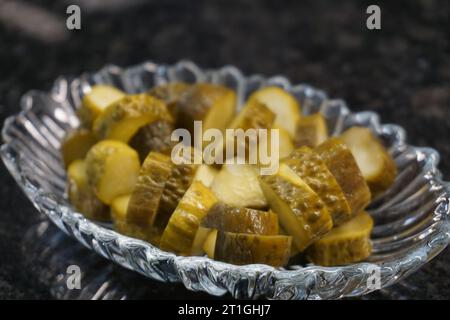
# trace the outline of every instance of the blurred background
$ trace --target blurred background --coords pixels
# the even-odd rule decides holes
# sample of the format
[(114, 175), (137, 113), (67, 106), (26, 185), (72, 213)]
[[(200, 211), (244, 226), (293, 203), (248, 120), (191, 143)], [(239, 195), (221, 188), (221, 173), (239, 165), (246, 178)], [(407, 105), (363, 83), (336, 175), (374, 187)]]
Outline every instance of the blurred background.
[[(441, 154), (441, 168), (446, 179), (450, 179), (450, 2), (446, 0), (376, 1), (278, 1), (228, 0), (224, 1), (128, 0), (0, 0), (0, 122), (18, 110), (20, 96), (30, 89), (48, 90), (58, 75), (77, 75), (85, 71), (94, 71), (107, 64), (126, 66), (149, 60), (161, 63), (171, 63), (188, 58), (203, 67), (219, 67), (231, 63), (247, 74), (260, 73), (267, 75), (284, 74), (295, 83), (304, 82), (323, 89), (332, 97), (345, 99), (352, 110), (373, 110), (380, 114), (383, 122), (399, 124), (407, 130), (409, 139), (413, 144), (436, 148)], [(161, 284), (124, 270), (105, 261), (68, 238), (40, 216), (20, 191), (4, 167), (0, 164), (0, 299), (95, 298), (208, 298), (203, 294), (187, 292), (182, 286)], [(390, 299), (407, 298), (450, 299), (450, 251), (448, 249), (427, 266), (398, 285), (365, 297)], [(84, 290), (66, 291), (64, 275), (68, 264), (79, 264), (83, 272)], [(371, 3), (381, 7), (381, 30), (368, 30), (366, 26), (367, 8)], [(67, 7), (73, 3), (81, 7), (81, 30), (67, 30)]]

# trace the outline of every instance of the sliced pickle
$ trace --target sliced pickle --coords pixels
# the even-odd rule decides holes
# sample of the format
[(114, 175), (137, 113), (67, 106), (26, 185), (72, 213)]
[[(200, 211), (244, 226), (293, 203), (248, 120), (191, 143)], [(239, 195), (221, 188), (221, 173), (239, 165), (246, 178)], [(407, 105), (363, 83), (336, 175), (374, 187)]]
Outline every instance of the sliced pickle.
[(234, 164), (224, 164), (211, 185), (211, 189), (219, 200), (232, 206), (239, 207), (264, 208), (268, 205), (267, 201), (259, 184), (257, 168), (247, 164), (237, 164), (237, 160), (233, 159)]
[(333, 224), (331, 216), (323, 202), (315, 192), (291, 169), (285, 164), (281, 162), (278, 173), (274, 175), (260, 176), (261, 187), (272, 209), (278, 214), (279, 220), (283, 228), (291, 235), (298, 249), (302, 251), (310, 244), (331, 230)]
[(96, 118), (110, 105), (119, 100), (125, 96), (124, 92), (114, 87), (106, 85), (95, 85), (89, 93), (84, 96), (82, 102), (82, 106), (77, 112), (83, 126), (90, 129)]
[(362, 211), (346, 223), (332, 230), (322, 238), (311, 245), (306, 251), (306, 255), (309, 260), (315, 264), (325, 266), (332, 266), (349, 264), (363, 260), (370, 256), (372, 248), (370, 236), (373, 225), (373, 221), (370, 215), (366, 212)]
[[(205, 243), (207, 239), (211, 232), (217, 230), (204, 227), (200, 225), (196, 232), (193, 242), (192, 241), (191, 255), (198, 256), (204, 255), (206, 253), (205, 248)], [(209, 249), (208, 257), (213, 258), (214, 248), (215, 247), (213, 247)]]
[(315, 150), (319, 155), (335, 178), (345, 195), (352, 211), (353, 215), (361, 211), (369, 205), (371, 198), (370, 190), (362, 175), (362, 174), (350, 150), (340, 138), (333, 137), (328, 140), (317, 147)]
[(181, 82), (175, 83), (169, 83), (157, 86), (148, 91), (148, 94), (157, 98), (165, 102), (167, 106), (169, 111), (175, 120), (177, 117), (177, 111), (176, 107), (177, 103), (181, 96), (191, 85)]
[[(183, 196), (186, 192), (193, 181), (199, 165), (190, 163), (189, 159), (182, 160), (184, 164), (174, 164), (169, 176), (166, 180), (164, 190), (161, 198), (161, 202), (155, 222), (155, 225), (162, 229), (165, 228), (172, 214)], [(192, 158), (194, 154), (194, 149), (190, 148), (190, 153), (183, 154), (183, 156)]]
[(335, 178), (321, 159), (319, 155), (314, 152), (308, 147), (304, 146), (292, 152), (289, 158), (284, 161), (294, 172), (302, 178), (321, 199), (323, 201), (333, 218), (333, 225), (336, 226), (350, 219), (352, 214), (349, 204), (343, 192)]
[(195, 181), (199, 181), (203, 183), (206, 187), (210, 187), (211, 186), (213, 181), (217, 175), (219, 171), (213, 167), (205, 164), (201, 164), (203, 165), (200, 165), (195, 174), (194, 179)]
[(161, 249), (184, 255), (190, 255), (192, 246), (196, 233), (201, 221), (211, 207), (217, 200), (212, 192), (200, 182), (194, 181), (181, 200), (172, 215), (165, 229), (161, 239), (160, 246)]
[(271, 128), (274, 122), (276, 115), (264, 104), (256, 100), (247, 103), (233, 120), (227, 128), (237, 129), (239, 128), (245, 130), (252, 128), (257, 129)]
[(89, 150), (96, 142), (95, 136), (89, 130), (85, 129), (78, 129), (71, 132), (65, 137), (64, 141), (61, 146), (61, 150), (63, 161), (66, 168), (75, 160), (80, 159), (84, 159), (86, 155)]
[(277, 235), (279, 231), (277, 214), (270, 212), (247, 208), (233, 207), (223, 203), (218, 202), (209, 210), (207, 215), (202, 219), (201, 226), (203, 227), (225, 231), (239, 233), (259, 234), (272, 235)]
[(274, 128), (279, 130), (279, 158), (282, 159), (288, 157), (291, 152), (295, 149), (293, 141), (290, 136), (288, 132), (285, 129), (281, 128)]
[(278, 87), (265, 87), (253, 93), (249, 98), (248, 103), (251, 103), (256, 100), (266, 105), (272, 112), (276, 114), (274, 125), (285, 129), (293, 139), (296, 133), (296, 126), (297, 122), (300, 118), (301, 111), (300, 106), (296, 99), (290, 94), (284, 90)]
[(166, 183), (172, 171), (173, 166), (170, 157), (156, 152), (150, 152), (140, 169), (136, 184), (131, 195), (130, 202), (128, 206), (127, 217), (127, 222), (140, 225), (153, 225), (161, 205), (161, 201)]
[(245, 135), (243, 139), (238, 139), (234, 130), (241, 129), (245, 132), (249, 129), (255, 129), (254, 133), (256, 134), (255, 141), (259, 145), (258, 129), (262, 129), (266, 130), (272, 127), (275, 119), (275, 114), (262, 103), (256, 100), (252, 102), (247, 103), (227, 127), (227, 129), (233, 129), (233, 131), (227, 131), (226, 140), (226, 144), (227, 148), (234, 148), (234, 156), (238, 156), (238, 148), (243, 148), (245, 155), (245, 159), (248, 159), (249, 155), (250, 137)]
[(172, 121), (162, 120), (157, 120), (153, 122), (140, 128), (134, 136), (130, 139), (129, 145), (136, 150), (139, 154), (142, 163), (150, 151), (154, 151), (165, 154), (170, 155), (172, 148), (175, 143), (171, 139), (171, 135), (174, 129)]
[(107, 139), (118, 140), (124, 142), (128, 142), (136, 133), (140, 128), (153, 122), (159, 120), (163, 120), (172, 122), (173, 120), (167, 109), (163, 101), (145, 94), (138, 94), (134, 95), (128, 95), (116, 102), (108, 106), (97, 118), (93, 126), (93, 131), (99, 139)]
[[(291, 247), (290, 256), (293, 257), (300, 253), (299, 249), (297, 247), (293, 241), (292, 242)], [(280, 225), (279, 230), (279, 234), (282, 235), (289, 235)]]
[(70, 201), (74, 207), (82, 213), (88, 218), (101, 221), (106, 221), (110, 219), (109, 211), (108, 207), (99, 200), (96, 196), (93, 189), (91, 187), (88, 182), (88, 177), (86, 173), (86, 164), (84, 160), (75, 160), (69, 165), (67, 174), (68, 178), (68, 193)]
[(306, 146), (313, 148), (319, 145), (328, 139), (328, 131), (326, 121), (321, 113), (317, 113), (307, 116), (303, 116), (297, 123), (295, 139), (295, 144), (297, 147)]
[(381, 193), (387, 190), (393, 183), (397, 175), (397, 168), (395, 162), (390, 155), (379, 139), (372, 133), (370, 129), (361, 127), (352, 127), (344, 132), (341, 137), (346, 144), (350, 149), (361, 171), (364, 178), (368, 184), (373, 196)]
[(114, 224), (114, 229), (120, 233), (135, 238), (144, 240), (149, 242), (155, 245), (159, 245), (160, 238), (161, 232), (158, 232), (155, 228), (151, 226), (128, 223), (126, 218), (128, 205), (131, 197), (131, 195), (125, 195), (114, 199), (111, 204), (111, 214)]
[[(194, 121), (202, 121), (202, 129), (204, 131), (210, 128), (215, 128), (220, 130), (224, 130), (234, 116), (236, 107), (236, 96), (234, 91), (223, 86), (203, 83), (199, 83), (191, 86), (180, 96), (176, 105), (177, 115), (176, 127), (188, 129), (192, 136), (194, 133)], [(197, 145), (202, 145), (202, 137), (198, 137), (194, 136), (196, 140)]]
[(214, 259), (238, 265), (251, 264), (266, 264), (274, 266), (282, 266), (286, 265), (290, 257), (290, 253), (292, 237), (281, 235), (267, 235), (247, 234), (218, 231), (215, 243)]
[(273, 156), (272, 151), (271, 134), (272, 130), (278, 130), (278, 138), (279, 136), (278, 145), (278, 160), (288, 157), (291, 152), (295, 149), (293, 142), (289, 134), (285, 129), (277, 127), (273, 127), (275, 128), (268, 129), (268, 133), (266, 141), (260, 140), (258, 145), (259, 149), (263, 149), (263, 152), (267, 155)]
[(206, 239), (203, 244), (203, 250), (207, 255), (209, 258), (214, 259), (214, 253), (215, 249), (218, 230), (210, 230), (207, 236), (206, 235)]
[(211, 230), (218, 230), (239, 233), (259, 234), (272, 235), (277, 235), (279, 231), (278, 217), (275, 213), (247, 208), (241, 208), (233, 207), (223, 203), (219, 202), (211, 207), (207, 214), (203, 219), (194, 239), (191, 254), (194, 255), (201, 255), (205, 252), (202, 249), (207, 237)]
[(122, 142), (110, 140), (103, 140), (92, 147), (87, 154), (86, 159), (86, 170), (89, 183), (100, 200), (109, 205), (113, 199), (119, 196), (131, 193), (136, 183), (139, 172), (140, 164), (137, 152)]

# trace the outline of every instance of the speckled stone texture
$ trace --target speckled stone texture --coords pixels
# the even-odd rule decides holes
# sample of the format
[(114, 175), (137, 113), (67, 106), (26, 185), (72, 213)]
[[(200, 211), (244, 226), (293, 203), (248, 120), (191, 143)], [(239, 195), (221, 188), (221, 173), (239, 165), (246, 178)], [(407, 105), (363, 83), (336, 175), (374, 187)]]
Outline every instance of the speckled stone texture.
[[(148, 60), (171, 63), (184, 58), (192, 60), (202, 66), (211, 68), (233, 63), (247, 73), (285, 74), (294, 82), (306, 82), (327, 91), (330, 96), (344, 98), (352, 110), (373, 110), (380, 114), (383, 122), (398, 123), (406, 129), (412, 144), (436, 148), (442, 155), (441, 168), (446, 179), (450, 179), (450, 57), (448, 43), (450, 36), (450, 4), (447, 0), (437, 1), (322, 1), (165, 1), (146, 2), (115, 11), (94, 11), (82, 8), (82, 31), (69, 31), (66, 40), (46, 42), (25, 34), (10, 24), (0, 22), (0, 121), (17, 111), (20, 95), (31, 89), (48, 89), (59, 74), (78, 74), (87, 70), (95, 70), (110, 62), (124, 66)], [(22, 298), (39, 299), (77, 296), (75, 291), (66, 296), (56, 284), (69, 261), (82, 264), (78, 256), (88, 256), (89, 252), (45, 223), (22, 193), (4, 167), (0, 164), (0, 298)], [(402, 283), (382, 292), (371, 294), (366, 298), (415, 298), (450, 299), (450, 253), (448, 249), (430, 263)], [(121, 283), (125, 283), (135, 291), (125, 293), (129, 298), (206, 298), (204, 294), (189, 292), (179, 285), (164, 285), (111, 265), (100, 258), (89, 255), (91, 263), (96, 265), (89, 279), (98, 285), (106, 275), (115, 281), (115, 295), (108, 296), (118, 298)], [(382, 13), (382, 30), (370, 31), (366, 28), (366, 7), (374, 3), (380, 5)], [(68, 1), (39, 1), (27, 1), (45, 9), (63, 19)], [(59, 241), (70, 242), (69, 248), (61, 251)], [(40, 237), (49, 233), (50, 244)], [(85, 297), (92, 297), (91, 292), (85, 292)]]

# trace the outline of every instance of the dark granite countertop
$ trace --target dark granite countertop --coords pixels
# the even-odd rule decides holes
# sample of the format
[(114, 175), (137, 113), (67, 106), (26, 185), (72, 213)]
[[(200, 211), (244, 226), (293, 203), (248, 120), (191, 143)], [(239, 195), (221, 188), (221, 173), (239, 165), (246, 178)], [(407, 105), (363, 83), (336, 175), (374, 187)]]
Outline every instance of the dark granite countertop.
[[(113, 63), (124, 66), (148, 60), (171, 63), (181, 59), (190, 59), (203, 66), (215, 67), (233, 63), (247, 73), (285, 74), (295, 82), (306, 82), (326, 90), (330, 96), (344, 98), (353, 110), (374, 110), (381, 115), (383, 122), (398, 123), (407, 130), (409, 139), (414, 145), (435, 147), (442, 156), (441, 168), (446, 179), (450, 178), (450, 58), (448, 43), (450, 36), (450, 9), (448, 1), (371, 1), (380, 5), (382, 13), (382, 30), (369, 31), (366, 27), (366, 8), (371, 3), (363, 1), (214, 1), (151, 1), (129, 0), (124, 8), (118, 0), (104, 0), (112, 4), (107, 11), (97, 4), (103, 1), (69, 1), (20, 1), (0, 0), (0, 121), (17, 111), (20, 95), (31, 89), (47, 90), (59, 74), (78, 74), (87, 70), (95, 70), (106, 64)], [(168, 285), (149, 280), (113, 265), (98, 257), (65, 236), (38, 214), (16, 185), (4, 166), (0, 164), (0, 299), (40, 299), (60, 297), (91, 297), (95, 294), (100, 297), (191, 298), (206, 298), (205, 294), (191, 293), (179, 285)], [(368, 298), (417, 298), (450, 299), (450, 252), (448, 248), (430, 263), (401, 283), (381, 292), (370, 294)], [(67, 265), (72, 262), (86, 267), (84, 276), (90, 285), (81, 292), (68, 292), (60, 285)], [(81, 2), (82, 14), (82, 31), (65, 31), (66, 5)], [(25, 6), (15, 10), (5, 7), (10, 2)]]

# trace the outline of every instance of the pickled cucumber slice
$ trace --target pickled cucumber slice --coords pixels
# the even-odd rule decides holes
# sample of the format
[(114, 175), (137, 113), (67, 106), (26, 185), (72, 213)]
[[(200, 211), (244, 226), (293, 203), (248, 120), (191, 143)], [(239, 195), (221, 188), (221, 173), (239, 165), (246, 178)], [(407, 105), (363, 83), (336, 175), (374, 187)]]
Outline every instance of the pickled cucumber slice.
[[(294, 242), (293, 240), (291, 246), (290, 256), (293, 257), (300, 253), (299, 249), (297, 247)], [(280, 225), (279, 229), (279, 233), (280, 235), (284, 235), (288, 236), (289, 235)]]
[(161, 206), (161, 201), (166, 183), (172, 171), (173, 167), (171, 160), (168, 156), (155, 152), (150, 152), (143, 164), (139, 172), (139, 176), (131, 195), (130, 202), (128, 206), (127, 217), (127, 222), (140, 225), (153, 225), (154, 222)]
[(68, 178), (68, 191), (69, 199), (73, 206), (87, 217), (94, 220), (105, 221), (110, 219), (109, 211), (108, 207), (99, 200), (96, 196), (93, 189), (90, 186), (88, 182), (88, 177), (86, 173), (86, 164), (84, 160), (75, 160), (69, 165), (67, 174)]
[(293, 141), (290, 136), (288, 132), (285, 129), (281, 128), (274, 128), (279, 130), (279, 159), (283, 159), (289, 156), (291, 152), (295, 149)]
[[(157, 216), (154, 224), (163, 230), (165, 228), (172, 214), (183, 196), (186, 192), (193, 181), (199, 165), (190, 163), (189, 161), (183, 161), (184, 164), (177, 164), (173, 165), (169, 176), (166, 180), (164, 189), (161, 198), (161, 202), (159, 207)], [(195, 149), (191, 148), (190, 156), (192, 160)], [(183, 157), (189, 156), (189, 153), (185, 153)]]
[(265, 87), (253, 93), (249, 98), (248, 103), (252, 103), (256, 100), (266, 105), (272, 112), (276, 114), (274, 125), (285, 129), (289, 134), (291, 138), (294, 138), (296, 134), (296, 125), (300, 117), (301, 111), (300, 106), (296, 99), (290, 94), (284, 90), (278, 87)]
[(201, 223), (202, 227), (224, 231), (239, 233), (259, 234), (272, 235), (277, 235), (279, 231), (278, 222), (278, 215), (272, 212), (263, 211), (247, 208), (243, 208), (233, 207), (223, 203), (219, 202), (212, 206), (208, 213), (203, 219)]
[(61, 152), (63, 160), (65, 167), (67, 167), (75, 160), (80, 159), (84, 159), (86, 155), (89, 150), (96, 142), (95, 136), (89, 130), (85, 129), (78, 129), (69, 133), (64, 140), (61, 146)]
[[(267, 129), (272, 127), (275, 119), (275, 114), (262, 103), (256, 100), (253, 101), (246, 104), (243, 108), (227, 127), (227, 129), (241, 129), (245, 132), (249, 129), (256, 129), (255, 133), (257, 134), (259, 129)], [(238, 156), (238, 148), (244, 148), (245, 152), (245, 159), (248, 159), (249, 155), (250, 138), (246, 135), (244, 139), (237, 139), (235, 131), (227, 131), (226, 140), (226, 148), (234, 148), (234, 156)], [(257, 135), (255, 140), (258, 145), (260, 143), (258, 135)]]
[(268, 133), (267, 138), (265, 141), (262, 138), (259, 142), (258, 147), (264, 151), (266, 155), (272, 155), (271, 130), (278, 130), (278, 138), (279, 136), (278, 145), (278, 159), (283, 159), (289, 156), (290, 153), (295, 149), (293, 141), (288, 133), (284, 128), (275, 127), (268, 129)]
[(214, 253), (215, 249), (218, 230), (210, 230), (203, 245), (203, 250), (207, 255), (209, 258), (214, 259)]
[(118, 140), (124, 142), (128, 142), (136, 133), (141, 127), (158, 120), (164, 120), (172, 123), (173, 120), (167, 109), (166, 105), (161, 100), (145, 94), (138, 94), (134, 95), (128, 95), (116, 102), (110, 105), (98, 116), (93, 125), (93, 131), (99, 139), (107, 139)]
[(286, 265), (290, 257), (290, 253), (292, 237), (281, 235), (270, 235), (244, 234), (218, 231), (215, 243), (214, 259), (238, 265), (251, 264), (266, 264), (274, 266), (282, 266)]
[(194, 255), (201, 255), (205, 252), (201, 249), (206, 245), (205, 242), (211, 230), (218, 230), (239, 233), (259, 234), (272, 235), (277, 235), (279, 231), (278, 217), (275, 213), (246, 208), (237, 208), (218, 202), (210, 208), (207, 214), (203, 219), (197, 232), (193, 244), (191, 254)]
[(91, 128), (93, 123), (98, 116), (110, 105), (115, 102), (116, 102), (125, 96), (124, 92), (114, 87), (106, 85), (95, 85), (89, 93), (84, 96), (82, 102), (82, 106), (77, 112), (82, 124), (86, 128)]
[(301, 177), (315, 193), (319, 196), (326, 206), (333, 219), (333, 225), (336, 226), (350, 219), (352, 214), (349, 204), (342, 190), (334, 177), (320, 157), (308, 147), (304, 146), (292, 152), (289, 158), (284, 161), (294, 172)]
[[(194, 84), (180, 96), (176, 105), (177, 115), (176, 127), (188, 129), (193, 136), (194, 132), (194, 120), (202, 121), (202, 129), (204, 131), (210, 128), (215, 128), (220, 130), (224, 130), (234, 116), (236, 107), (236, 96), (234, 91), (223, 86), (203, 83)], [(202, 137), (196, 137), (194, 134), (194, 138), (198, 140), (196, 145), (202, 145)]]
[(312, 148), (317, 146), (322, 143), (328, 139), (328, 132), (327, 125), (325, 119), (321, 113), (317, 113), (307, 116), (303, 116), (297, 123), (295, 139), (295, 143), (296, 147), (307, 146)]
[(195, 174), (194, 179), (195, 181), (199, 181), (203, 183), (206, 187), (210, 187), (211, 186), (213, 181), (217, 175), (219, 171), (213, 167), (205, 164), (201, 164), (203, 165), (200, 165)]
[(350, 149), (361, 171), (364, 178), (368, 184), (372, 194), (374, 196), (387, 190), (393, 183), (397, 175), (397, 168), (395, 162), (377, 137), (372, 133), (370, 129), (361, 127), (352, 127), (344, 132), (341, 137), (346, 144)]
[[(204, 255), (206, 253), (205, 249), (206, 243), (206, 241), (211, 232), (212, 231), (216, 231), (216, 229), (212, 229), (204, 227), (200, 225), (196, 232), (193, 242), (192, 241), (191, 255), (198, 256)], [(209, 253), (207, 253), (208, 257), (213, 258), (214, 251), (214, 247), (213, 245), (211, 249), (211, 243), (208, 244), (209, 248)], [(212, 241), (211, 238), (210, 241)]]
[(128, 205), (131, 197), (131, 195), (125, 195), (114, 199), (111, 204), (111, 216), (113, 220), (114, 224), (114, 229), (120, 233), (135, 238), (147, 241), (155, 245), (159, 245), (160, 237), (162, 232), (158, 230), (151, 226), (128, 223), (126, 218)]
[(144, 161), (150, 151), (154, 151), (165, 154), (170, 155), (172, 148), (175, 143), (171, 141), (171, 135), (174, 129), (173, 123), (170, 121), (162, 120), (158, 120), (151, 123), (140, 128), (137, 132), (131, 139), (129, 143), (130, 146), (137, 151), (142, 162)]
[(331, 230), (333, 224), (331, 216), (323, 202), (315, 192), (291, 169), (285, 164), (281, 162), (278, 172), (274, 175), (260, 176), (260, 181), (262, 189), (272, 209), (278, 214), (279, 220), (283, 228), (291, 235), (298, 249), (302, 251), (310, 244)]
[(332, 230), (322, 238), (311, 245), (306, 251), (306, 255), (309, 260), (315, 264), (326, 266), (344, 265), (360, 261), (370, 256), (372, 247), (370, 240), (370, 236), (373, 225), (373, 221), (370, 215), (366, 212), (362, 211), (346, 223)]
[(177, 117), (177, 111), (176, 107), (177, 103), (181, 96), (191, 85), (181, 82), (175, 83), (169, 83), (157, 86), (148, 91), (148, 94), (157, 98), (165, 102), (169, 111), (175, 120)]
[(194, 181), (181, 200), (171, 217), (165, 229), (161, 239), (160, 246), (161, 249), (184, 255), (189, 255), (191, 251), (192, 246), (196, 233), (201, 221), (211, 207), (217, 200), (212, 192), (200, 182)]
[(233, 120), (227, 128), (237, 129), (239, 128), (245, 130), (252, 128), (257, 129), (264, 128), (271, 128), (275, 120), (276, 115), (266, 105), (256, 100), (247, 103)]
[(251, 165), (245, 164), (237, 164), (237, 160), (233, 159), (233, 164), (224, 164), (211, 185), (211, 189), (219, 200), (229, 205), (237, 207), (263, 208), (267, 207), (268, 203), (259, 184), (257, 169)]
[(131, 193), (136, 183), (139, 172), (140, 164), (137, 152), (122, 142), (110, 140), (103, 140), (92, 147), (87, 154), (86, 159), (86, 170), (89, 183), (92, 188), (99, 199), (106, 204), (110, 204), (113, 199), (119, 196)]
[(362, 175), (362, 174), (350, 150), (340, 138), (334, 137), (328, 140), (317, 147), (315, 150), (319, 155), (335, 178), (345, 195), (352, 211), (353, 215), (361, 211), (369, 205), (371, 198), (370, 190)]

